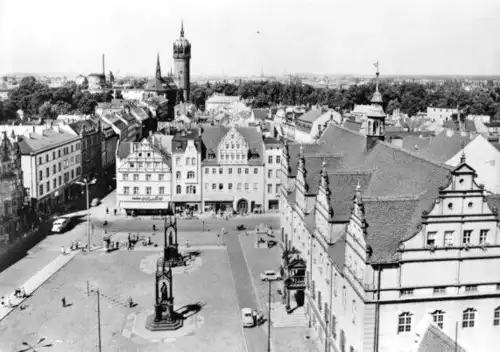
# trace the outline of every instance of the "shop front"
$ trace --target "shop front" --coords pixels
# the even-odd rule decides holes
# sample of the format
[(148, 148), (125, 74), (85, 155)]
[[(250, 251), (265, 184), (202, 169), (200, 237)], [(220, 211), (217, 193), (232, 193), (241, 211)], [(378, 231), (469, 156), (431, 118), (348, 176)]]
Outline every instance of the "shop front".
[(174, 211), (176, 214), (191, 215), (201, 211), (201, 201), (199, 195), (174, 195), (172, 202), (174, 203)]
[(221, 213), (230, 211), (232, 212), (234, 208), (233, 206), (234, 202), (234, 197), (230, 195), (224, 194), (215, 194), (213, 195), (209, 195), (205, 196), (204, 203), (204, 212), (210, 212)]
[(170, 205), (170, 197), (154, 196), (118, 196), (118, 206), (125, 211), (127, 215), (131, 216), (152, 215), (166, 215)]

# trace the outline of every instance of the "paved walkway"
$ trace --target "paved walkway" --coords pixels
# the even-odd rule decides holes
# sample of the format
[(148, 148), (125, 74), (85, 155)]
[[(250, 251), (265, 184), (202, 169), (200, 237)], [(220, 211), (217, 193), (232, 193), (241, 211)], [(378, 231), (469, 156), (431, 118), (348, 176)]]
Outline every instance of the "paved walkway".
[[(79, 251), (73, 251), (65, 255), (59, 255), (58, 257), (36, 273), (22, 285), (28, 297), (22, 298), (18, 298), (14, 297), (14, 292), (16, 288), (12, 288), (10, 295), (5, 297), (5, 307), (0, 306), (0, 321), (1, 321), (26, 299), (31, 295), (44, 283), (79, 253)], [(11, 300), (11, 307), (7, 306), (9, 296)]]

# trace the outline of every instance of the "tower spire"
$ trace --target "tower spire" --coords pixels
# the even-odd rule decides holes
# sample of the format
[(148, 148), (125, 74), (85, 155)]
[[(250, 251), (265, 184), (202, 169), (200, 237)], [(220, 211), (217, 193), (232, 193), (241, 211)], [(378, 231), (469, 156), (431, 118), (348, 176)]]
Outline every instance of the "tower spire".
[(183, 23), (183, 19), (181, 19), (181, 27), (180, 36), (183, 37), (184, 37), (184, 32)]
[(157, 57), (156, 74), (156, 78), (161, 80), (162, 79), (161, 76), (161, 68), (160, 63), (159, 52), (157, 53)]

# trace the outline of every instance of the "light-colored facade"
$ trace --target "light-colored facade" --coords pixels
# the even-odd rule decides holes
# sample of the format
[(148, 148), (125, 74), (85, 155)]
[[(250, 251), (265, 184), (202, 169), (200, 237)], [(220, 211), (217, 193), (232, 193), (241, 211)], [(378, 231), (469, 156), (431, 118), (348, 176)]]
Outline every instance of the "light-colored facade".
[(80, 137), (63, 132), (56, 126), (51, 129), (47, 129), (39, 133), (32, 133), (28, 132), (18, 138), (21, 154), (21, 164), (23, 172), (23, 183), (25, 188), (26, 196), (36, 201), (38, 208), (48, 210), (60, 205), (75, 195), (79, 191), (70, 189), (75, 181), (79, 180), (82, 174), (81, 161), (81, 141)]
[(172, 142), (172, 159), (173, 179), (172, 186), (173, 200), (176, 212), (186, 209), (190, 209), (194, 211), (201, 211), (202, 195), (202, 169), (201, 156), (202, 142), (199, 130), (195, 129), (190, 130), (186, 129), (174, 136)]
[[(500, 204), (500, 197), (490, 195), (475, 182), (476, 173), (463, 156), (453, 169), (415, 155), (384, 142), (384, 128), (370, 128), (366, 137), (330, 123), (318, 144), (306, 148), (285, 146), (282, 160), (282, 240), (288, 257), (292, 249), (307, 265), (305, 277), (298, 289), (290, 286), (295, 278), (285, 274), (284, 290), (290, 302), (290, 293), (301, 292), (314, 339), (321, 351), (399, 352), (416, 351), (416, 345), (422, 343), (422, 331), (416, 328), (429, 320), (446, 336), (457, 337), (457, 351), (477, 351), (479, 340), (482, 352), (496, 351), (500, 340), (500, 271), (491, 269), (500, 266), (499, 236), (500, 220), (497, 208)], [(383, 110), (377, 110), (377, 114), (370, 113), (367, 117), (373, 127), (375, 122), (383, 123)], [(379, 105), (382, 100), (378, 90), (371, 101)]]
[(256, 128), (246, 127), (233, 127), (229, 129), (222, 126), (206, 127), (203, 132), (202, 139), (206, 149), (202, 160), (203, 208), (204, 212), (211, 209), (217, 210), (231, 208), (236, 211), (244, 213), (257, 210), (264, 210), (264, 148), (261, 134)]
[(105, 122), (101, 122), (101, 158), (102, 168), (105, 172), (109, 170), (109, 171), (115, 172), (116, 153), (119, 137), (115, 132), (111, 126), (111, 125)]
[(438, 125), (443, 125), (444, 121), (451, 120), (452, 114), (458, 114), (458, 109), (454, 108), (442, 108), (428, 107), (427, 110), (427, 118), (428, 118), (438, 123)]
[(265, 186), (265, 196), (264, 207), (265, 211), (272, 210), (279, 210), (279, 202), (281, 191), (281, 159), (283, 151), (283, 147), (279, 140), (271, 138), (264, 138), (265, 154), (265, 166), (264, 170)]
[(168, 146), (163, 144), (161, 139), (153, 135), (140, 142), (127, 142), (121, 141), (117, 149), (116, 164), (116, 180), (117, 184), (116, 197), (117, 207), (125, 210), (128, 215), (153, 214), (164, 214), (169, 207), (172, 197), (171, 191), (172, 187), (171, 153)]
[(214, 94), (207, 99), (205, 103), (205, 110), (209, 112), (213, 112), (218, 111), (222, 108), (227, 108), (233, 104), (233, 103), (241, 101), (239, 96), (227, 96), (218, 94)]

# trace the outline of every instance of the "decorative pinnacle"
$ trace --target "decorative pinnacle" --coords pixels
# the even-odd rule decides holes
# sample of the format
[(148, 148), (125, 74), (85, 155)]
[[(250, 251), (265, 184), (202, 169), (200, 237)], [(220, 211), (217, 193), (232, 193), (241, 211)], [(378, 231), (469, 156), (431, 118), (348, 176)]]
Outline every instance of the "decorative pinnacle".
[(183, 19), (181, 19), (181, 27), (180, 36), (183, 37), (184, 37), (184, 32), (183, 23)]
[(379, 74), (380, 76), (379, 67), (379, 61), (377, 61), (374, 65), (376, 68), (376, 92), (380, 91), (379, 90)]
[(465, 146), (464, 140), (463, 142), (462, 140), (462, 155), (461, 153), (460, 163), (462, 164), (466, 163)]

